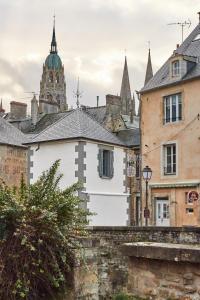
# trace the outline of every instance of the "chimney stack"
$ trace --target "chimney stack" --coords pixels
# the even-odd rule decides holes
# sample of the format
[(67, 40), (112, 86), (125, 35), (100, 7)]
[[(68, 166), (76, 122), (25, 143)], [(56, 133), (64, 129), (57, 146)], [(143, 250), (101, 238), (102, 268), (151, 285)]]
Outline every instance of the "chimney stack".
[(97, 96), (97, 107), (99, 107), (99, 96)]
[(31, 116), (32, 124), (35, 125), (36, 125), (38, 118), (38, 108), (39, 110), (38, 106), (38, 102), (35, 95), (34, 93), (33, 98), (31, 101)]
[(200, 12), (198, 12), (199, 18), (199, 25), (200, 23)]
[(20, 119), (25, 119), (27, 115), (27, 104), (21, 102), (11, 101), (10, 104), (10, 109), (11, 119), (19, 120)]

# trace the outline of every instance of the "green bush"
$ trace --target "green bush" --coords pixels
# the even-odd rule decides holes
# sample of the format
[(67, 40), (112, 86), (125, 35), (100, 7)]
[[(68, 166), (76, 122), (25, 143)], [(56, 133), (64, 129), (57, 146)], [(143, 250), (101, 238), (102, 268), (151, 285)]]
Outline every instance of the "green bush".
[(85, 230), (86, 220), (89, 213), (80, 208), (80, 199), (76, 196), (80, 185), (76, 184), (62, 191), (59, 187), (59, 183), (62, 175), (57, 175), (59, 165), (59, 161), (56, 161), (49, 171), (45, 172), (35, 184), (27, 186), (22, 179), (20, 189), (15, 189), (7, 187), (3, 182), (0, 185), (0, 282), (0, 299), (18, 300), (19, 299), (48, 299), (63, 288), (72, 284), (71, 272), (74, 262), (74, 250), (80, 246), (77, 237), (85, 234)]
[(136, 296), (130, 296), (126, 294), (122, 293), (118, 293), (120, 294), (115, 295), (113, 299), (114, 300), (145, 300), (141, 298)]

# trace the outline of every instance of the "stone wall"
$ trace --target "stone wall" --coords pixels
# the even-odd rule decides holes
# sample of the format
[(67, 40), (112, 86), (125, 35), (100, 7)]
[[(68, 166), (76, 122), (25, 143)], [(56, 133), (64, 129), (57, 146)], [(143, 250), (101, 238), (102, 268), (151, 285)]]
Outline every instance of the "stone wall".
[[(146, 241), (155, 242), (186, 244), (200, 244), (200, 228), (165, 228), (151, 227), (147, 228), (141, 227), (88, 227), (89, 237), (82, 240), (82, 244), (84, 249), (84, 255), (79, 255), (74, 272), (74, 299), (89, 300), (107, 300), (112, 299), (113, 295), (119, 292), (130, 293), (135, 291), (133, 287), (133, 281), (137, 281), (134, 276), (138, 278), (144, 273), (144, 268), (151, 278), (155, 278), (154, 284), (151, 293), (155, 292), (156, 281), (156, 276), (150, 274), (151, 270), (148, 272), (148, 267), (152, 267), (152, 270), (159, 269), (159, 260), (154, 267), (151, 263), (143, 262), (140, 270), (139, 258), (135, 260), (136, 263), (134, 267), (134, 261), (130, 262), (129, 258), (123, 255), (121, 250), (122, 244), (126, 243)], [(198, 266), (189, 263), (183, 268), (184, 264), (178, 263), (178, 267), (181, 273), (181, 278), (178, 280), (184, 280), (182, 271), (188, 274), (192, 274), (192, 280), (196, 281), (197, 272)], [(175, 284), (173, 281), (177, 276), (175, 269), (175, 265), (171, 265), (171, 270), (167, 271), (170, 267), (169, 263), (166, 262), (166, 268), (165, 276), (172, 276), (172, 282), (168, 281), (168, 286)], [(178, 299), (194, 299), (196, 298), (175, 298)], [(84, 264), (81, 257), (84, 257)], [(155, 297), (151, 299), (159, 300)], [(188, 281), (188, 286), (190, 286)]]
[(163, 260), (148, 259), (142, 258), (131, 257), (129, 263), (129, 272), (127, 289), (127, 293), (132, 295), (136, 295), (146, 299), (163, 300), (196, 300), (200, 299), (200, 263), (195, 264), (191, 263), (167, 261)]
[(27, 181), (27, 149), (25, 148), (12, 146), (4, 145), (0, 145), (0, 178), (3, 179), (6, 184), (10, 186), (19, 186), (21, 179), (23, 173), (24, 180)]

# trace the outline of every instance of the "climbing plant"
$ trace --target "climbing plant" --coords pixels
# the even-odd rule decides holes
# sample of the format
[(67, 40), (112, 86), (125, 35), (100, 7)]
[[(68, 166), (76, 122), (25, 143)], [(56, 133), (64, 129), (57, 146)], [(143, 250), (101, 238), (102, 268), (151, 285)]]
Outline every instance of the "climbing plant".
[(20, 189), (10, 188), (2, 182), (0, 184), (0, 299), (18, 300), (19, 299), (49, 299), (66, 286), (70, 287), (72, 283), (71, 271), (74, 263), (74, 250), (80, 246), (77, 237), (85, 234), (85, 228), (88, 212), (80, 208), (80, 200), (76, 193), (81, 186), (77, 183), (68, 188), (61, 190), (58, 185), (63, 175), (58, 175), (59, 161), (56, 161), (48, 171), (44, 172), (37, 182), (31, 185), (26, 185), (22, 178)]

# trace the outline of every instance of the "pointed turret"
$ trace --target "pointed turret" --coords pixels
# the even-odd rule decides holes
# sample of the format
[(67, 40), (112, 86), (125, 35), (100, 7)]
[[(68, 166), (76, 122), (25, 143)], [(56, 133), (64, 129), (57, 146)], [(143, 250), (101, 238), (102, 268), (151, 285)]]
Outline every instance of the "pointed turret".
[(0, 107), (0, 113), (4, 113), (5, 111), (3, 108), (2, 100), (1, 98)]
[(146, 71), (146, 73), (144, 85), (146, 85), (153, 76), (153, 72), (152, 68), (151, 57), (150, 49), (149, 47), (148, 59)]
[(51, 48), (50, 53), (57, 53), (57, 45), (55, 31), (55, 17), (54, 15), (54, 19), (53, 32), (52, 37)]
[(131, 93), (129, 77), (128, 71), (127, 60), (126, 56), (125, 55), (125, 60), (123, 74), (121, 88), (120, 95), (122, 103), (122, 114), (129, 115), (130, 113), (130, 106), (131, 98)]

